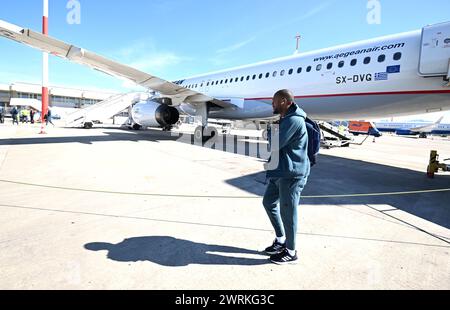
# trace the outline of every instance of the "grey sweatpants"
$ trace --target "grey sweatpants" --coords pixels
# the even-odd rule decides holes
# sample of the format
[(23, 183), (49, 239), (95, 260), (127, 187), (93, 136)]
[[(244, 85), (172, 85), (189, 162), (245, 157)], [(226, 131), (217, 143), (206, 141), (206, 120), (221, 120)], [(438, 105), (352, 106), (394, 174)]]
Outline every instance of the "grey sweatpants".
[(291, 250), (296, 250), (296, 239), (298, 220), (297, 209), (299, 205), (302, 192), (307, 181), (305, 178), (297, 179), (289, 179), (283, 178), (281, 179), (270, 179), (264, 196), (263, 203), (270, 220), (275, 230), (277, 237), (286, 236), (286, 247)]

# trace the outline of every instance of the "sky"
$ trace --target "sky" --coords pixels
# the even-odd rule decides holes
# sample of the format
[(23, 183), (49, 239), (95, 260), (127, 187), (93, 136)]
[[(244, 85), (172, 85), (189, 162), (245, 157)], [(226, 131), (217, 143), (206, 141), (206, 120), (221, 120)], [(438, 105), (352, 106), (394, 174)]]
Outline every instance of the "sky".
[[(176, 80), (195, 75), (290, 55), (295, 51), (296, 35), (301, 34), (300, 50), (304, 52), (370, 38), (419, 29), (426, 25), (450, 20), (450, 0), (285, 0), (281, 1), (267, 0), (131, 0), (124, 1), (98, 0), (49, 0), (49, 34), (58, 39), (76, 45), (168, 80)], [(138, 88), (130, 83), (55, 57), (50, 58), (50, 85), (54, 85), (78, 88), (126, 91)], [(5, 39), (0, 39), (0, 83), (7, 84), (14, 82), (41, 83), (41, 52)], [(42, 0), (1, 0), (0, 19), (27, 28), (42, 31)], [(380, 24), (368, 23), (368, 16), (373, 10), (368, 8), (368, 3), (379, 3), (381, 9)], [(74, 12), (66, 6), (74, 2), (80, 3), (80, 24), (68, 23), (67, 16)]]

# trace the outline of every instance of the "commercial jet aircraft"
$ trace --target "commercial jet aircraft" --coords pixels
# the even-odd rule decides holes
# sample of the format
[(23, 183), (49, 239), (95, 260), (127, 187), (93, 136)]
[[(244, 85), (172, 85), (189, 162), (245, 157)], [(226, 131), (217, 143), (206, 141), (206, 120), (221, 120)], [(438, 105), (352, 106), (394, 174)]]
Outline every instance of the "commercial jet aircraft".
[(182, 79), (171, 82), (108, 59), (78, 47), (21, 27), (0, 20), (0, 36), (20, 42), (49, 53), (112, 75), (128, 79), (155, 92), (155, 96), (147, 101), (135, 104), (130, 113), (135, 127), (166, 127), (176, 123), (179, 118), (179, 111), (201, 117), (202, 125), (197, 128), (195, 133), (196, 139), (213, 136), (213, 130), (207, 128), (208, 117), (232, 120), (253, 120), (274, 118), (271, 103), (272, 96), (277, 90), (286, 88), (294, 91), (296, 102), (315, 120), (330, 120), (369, 119), (450, 110), (450, 22), (426, 26), (420, 30), (373, 39), (295, 55), (231, 69)]
[(444, 117), (443, 115), (440, 119), (433, 123), (431, 122), (381, 122), (376, 122), (375, 125), (378, 130), (384, 132), (392, 132), (398, 135), (416, 136), (418, 135), (422, 138), (426, 138), (428, 134), (443, 135), (450, 135), (450, 124), (441, 124)]

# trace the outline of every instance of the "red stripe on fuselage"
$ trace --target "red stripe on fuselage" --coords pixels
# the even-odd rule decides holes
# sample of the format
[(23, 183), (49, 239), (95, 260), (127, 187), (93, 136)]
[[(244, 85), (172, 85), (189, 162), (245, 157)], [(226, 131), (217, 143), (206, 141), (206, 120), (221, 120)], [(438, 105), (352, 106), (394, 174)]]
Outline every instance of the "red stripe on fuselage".
[[(295, 96), (295, 99), (316, 98), (333, 97), (358, 96), (364, 96), (387, 95), (409, 95), (432, 94), (442, 94), (446, 93), (450, 94), (450, 90), (430, 90), (428, 91), (412, 91), (390, 92), (379, 92), (357, 93), (335, 94), (314, 95), (302, 96)], [(245, 100), (272, 100), (272, 98), (245, 98)]]

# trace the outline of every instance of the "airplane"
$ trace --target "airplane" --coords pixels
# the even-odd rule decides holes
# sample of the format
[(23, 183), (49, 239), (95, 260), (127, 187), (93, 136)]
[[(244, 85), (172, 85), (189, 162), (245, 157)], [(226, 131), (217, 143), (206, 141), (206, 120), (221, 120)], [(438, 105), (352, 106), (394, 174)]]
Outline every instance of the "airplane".
[(133, 82), (155, 92), (149, 100), (135, 104), (131, 110), (131, 117), (135, 128), (148, 127), (169, 127), (177, 122), (181, 112), (201, 118), (201, 126), (197, 127), (194, 134), (196, 139), (209, 139), (217, 134), (213, 127), (208, 127), (208, 118), (235, 120), (273, 120), (272, 96), (279, 89), (289, 89), (294, 93), (296, 103), (304, 109), (311, 118), (318, 120), (377, 119), (387, 117), (450, 110), (450, 22), (426, 26), (419, 30), (382, 37), (294, 55), (212, 73), (171, 81), (160, 78), (42, 34), (0, 20), (0, 36), (25, 44), (51, 54)]
[(445, 135), (450, 134), (450, 124), (441, 124), (444, 117), (443, 116), (433, 123), (429, 122), (376, 122), (375, 125), (378, 130), (384, 132), (393, 132), (398, 135), (417, 136), (418, 134), (420, 138), (426, 138), (428, 134)]

